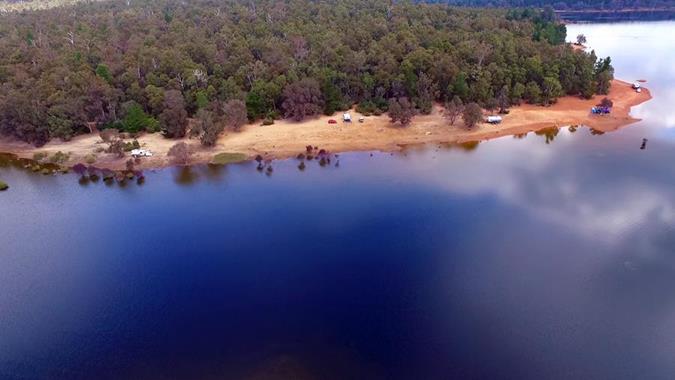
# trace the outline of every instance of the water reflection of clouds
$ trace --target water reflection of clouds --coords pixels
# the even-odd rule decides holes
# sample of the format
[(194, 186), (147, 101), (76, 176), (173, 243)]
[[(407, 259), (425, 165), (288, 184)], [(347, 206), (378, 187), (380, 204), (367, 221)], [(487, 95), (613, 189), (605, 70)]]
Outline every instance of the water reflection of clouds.
[[(646, 225), (666, 225), (675, 222), (675, 209), (671, 188), (652, 177), (653, 173), (641, 176), (638, 168), (631, 169), (630, 156), (612, 153), (611, 148), (599, 151), (593, 140), (601, 137), (579, 134), (573, 135), (564, 128), (551, 145), (543, 144), (543, 137), (530, 134), (526, 139), (517, 141), (507, 138), (490, 142), (481, 146), (480, 154), (472, 155), (450, 152), (439, 160), (410, 160), (410, 165), (422, 164), (426, 166), (423, 170), (413, 170), (435, 185), (466, 196), (494, 196), (506, 203), (528, 211), (530, 215), (547, 222), (573, 230), (585, 237), (620, 245), (633, 231)], [(622, 166), (627, 172), (615, 171), (616, 165)], [(438, 173), (461, 173), (461, 175), (443, 175)], [(603, 137), (605, 143), (612, 143)]]

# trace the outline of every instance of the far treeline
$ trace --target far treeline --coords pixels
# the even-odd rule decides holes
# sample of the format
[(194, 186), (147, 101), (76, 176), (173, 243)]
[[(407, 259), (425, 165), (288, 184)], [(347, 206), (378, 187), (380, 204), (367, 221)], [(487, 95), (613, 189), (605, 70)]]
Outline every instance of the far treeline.
[(565, 43), (566, 31), (550, 11), (473, 9), (403, 2), (394, 4), (387, 0), (279, 1), (147, 1), (84, 3), (74, 7), (0, 15), (0, 132), (40, 146), (53, 138), (68, 139), (94, 129), (112, 128), (132, 133), (161, 131), (167, 138), (179, 138), (189, 134), (201, 138), (203, 145), (213, 145), (223, 128), (237, 129), (248, 120), (272, 124), (274, 119), (285, 117), (299, 119), (319, 113), (330, 114), (357, 105), (359, 112), (378, 114), (391, 110), (401, 122), (409, 122), (411, 113), (429, 113), (435, 101), (454, 105), (476, 103), (488, 109), (522, 103), (550, 104), (565, 94), (587, 97), (608, 91), (614, 73), (609, 58), (598, 60), (594, 53), (575, 52)]
[(674, 9), (675, 5), (672, 0), (569, 0), (565, 1), (557, 0), (427, 0), (428, 3), (439, 3), (457, 6), (482, 7), (531, 7), (538, 8), (551, 7), (557, 10), (616, 10), (639, 9)]

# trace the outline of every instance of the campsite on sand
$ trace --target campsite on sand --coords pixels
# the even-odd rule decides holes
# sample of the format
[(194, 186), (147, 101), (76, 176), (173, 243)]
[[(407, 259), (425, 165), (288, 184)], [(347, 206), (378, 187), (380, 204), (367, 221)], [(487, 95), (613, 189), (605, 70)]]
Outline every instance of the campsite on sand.
[[(429, 115), (416, 115), (408, 126), (393, 124), (387, 114), (364, 117), (363, 122), (345, 122), (338, 115), (316, 117), (297, 122), (288, 119), (275, 121), (273, 125), (263, 126), (258, 123), (245, 125), (240, 132), (228, 132), (221, 135), (215, 147), (207, 148), (199, 146), (198, 141), (187, 139), (182, 140), (194, 147), (194, 153), (191, 164), (209, 163), (217, 153), (240, 153), (251, 159), (259, 155), (266, 159), (280, 159), (293, 157), (304, 151), (306, 146), (311, 145), (332, 153), (375, 150), (384, 151), (396, 151), (407, 145), (439, 143), (459, 143), (484, 140), (536, 131), (544, 128), (582, 125), (604, 132), (611, 131), (638, 121), (630, 116), (630, 108), (651, 99), (651, 94), (646, 88), (638, 94), (627, 81), (613, 80), (608, 96), (597, 95), (589, 100), (574, 96), (561, 97), (555, 104), (547, 107), (527, 104), (513, 107), (500, 124), (481, 123), (471, 129), (465, 128), (460, 119), (452, 126), (443, 115), (443, 108), (437, 104)], [(20, 157), (29, 158), (39, 152), (51, 155), (60, 151), (69, 154), (68, 165), (84, 162), (86, 157), (96, 153), (103, 143), (98, 133), (76, 137), (67, 142), (54, 140), (39, 149), (27, 143), (6, 140), (0, 141), (0, 151), (16, 154)], [(152, 152), (152, 157), (143, 157), (137, 167), (144, 169), (160, 168), (172, 165), (167, 153), (177, 141), (163, 138), (160, 133), (139, 135), (137, 139), (143, 149)], [(111, 154), (97, 154), (95, 166), (116, 170), (123, 169), (128, 158), (118, 158)], [(589, 111), (605, 97), (613, 101), (612, 113), (606, 115), (594, 115)], [(352, 109), (350, 113), (356, 121), (363, 116)], [(335, 119), (339, 120), (334, 124), (328, 122)]]

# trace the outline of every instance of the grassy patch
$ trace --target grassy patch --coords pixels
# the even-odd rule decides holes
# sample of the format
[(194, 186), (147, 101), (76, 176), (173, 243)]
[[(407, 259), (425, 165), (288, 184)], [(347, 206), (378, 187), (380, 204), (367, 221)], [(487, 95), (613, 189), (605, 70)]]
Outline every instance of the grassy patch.
[(247, 155), (240, 153), (219, 153), (214, 156), (212, 160), (212, 164), (223, 165), (233, 163), (241, 162), (247, 160)]
[(9, 187), (5, 182), (1, 181), (0, 182), (0, 191), (3, 191), (8, 189)]

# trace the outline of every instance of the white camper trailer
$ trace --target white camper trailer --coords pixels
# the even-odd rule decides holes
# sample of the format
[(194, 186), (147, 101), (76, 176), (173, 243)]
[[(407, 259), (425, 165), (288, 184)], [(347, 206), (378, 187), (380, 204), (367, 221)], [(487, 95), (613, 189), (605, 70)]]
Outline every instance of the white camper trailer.
[(343, 116), (343, 121), (346, 122), (351, 122), (352, 120), (351, 115), (348, 113), (344, 113)]
[(486, 120), (488, 123), (493, 124), (498, 124), (502, 122), (502, 117), (500, 116), (488, 116)]

